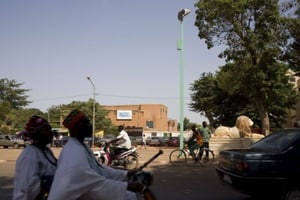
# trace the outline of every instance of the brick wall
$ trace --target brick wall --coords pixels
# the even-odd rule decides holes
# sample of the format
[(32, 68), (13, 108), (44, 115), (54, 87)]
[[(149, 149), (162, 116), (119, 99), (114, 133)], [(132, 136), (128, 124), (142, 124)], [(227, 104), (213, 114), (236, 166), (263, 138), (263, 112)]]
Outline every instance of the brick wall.
[[(117, 126), (120, 125), (130, 126), (141, 127), (146, 131), (169, 131), (168, 114), (168, 108), (165, 106), (161, 104), (141, 104), (137, 105), (106, 105), (102, 107), (107, 110), (109, 112), (107, 116), (107, 117), (111, 119), (112, 123)], [(127, 110), (132, 112), (132, 114), (131, 119), (117, 119), (117, 111), (120, 110)]]

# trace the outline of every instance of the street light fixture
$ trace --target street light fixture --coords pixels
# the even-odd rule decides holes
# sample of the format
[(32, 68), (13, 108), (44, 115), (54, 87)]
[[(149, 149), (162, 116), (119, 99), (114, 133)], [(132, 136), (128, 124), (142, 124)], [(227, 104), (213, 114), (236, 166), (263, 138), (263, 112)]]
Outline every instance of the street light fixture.
[(94, 143), (95, 127), (95, 91), (96, 89), (94, 84), (90, 77), (91, 76), (87, 76), (88, 81), (89, 80), (93, 87), (93, 115), (92, 124), (93, 128), (92, 133), (93, 131), (92, 136), (92, 148), (94, 147)]
[(182, 9), (182, 10), (178, 12), (178, 19), (180, 22), (180, 40), (178, 44), (177, 45), (177, 50), (181, 51), (180, 52), (180, 149), (183, 149), (183, 144), (184, 118), (184, 71), (183, 52), (184, 54), (183, 47), (183, 18), (191, 12), (191, 10), (187, 9)]

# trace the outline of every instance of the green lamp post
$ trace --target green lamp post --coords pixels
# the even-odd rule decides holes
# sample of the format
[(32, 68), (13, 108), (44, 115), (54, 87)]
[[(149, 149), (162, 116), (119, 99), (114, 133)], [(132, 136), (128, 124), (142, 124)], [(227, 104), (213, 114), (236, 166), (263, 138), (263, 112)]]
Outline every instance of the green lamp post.
[(180, 39), (178, 43), (177, 44), (177, 50), (181, 51), (180, 52), (180, 149), (183, 149), (183, 141), (184, 123), (184, 67), (183, 56), (184, 52), (183, 43), (183, 18), (191, 12), (191, 10), (187, 9), (182, 9), (182, 10), (178, 12), (178, 19), (180, 23)]

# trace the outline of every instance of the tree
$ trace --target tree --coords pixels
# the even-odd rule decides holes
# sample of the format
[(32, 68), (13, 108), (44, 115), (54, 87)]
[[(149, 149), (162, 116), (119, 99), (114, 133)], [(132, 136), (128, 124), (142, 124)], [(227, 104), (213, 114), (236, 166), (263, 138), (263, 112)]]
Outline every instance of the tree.
[[(280, 106), (283, 108), (291, 108), (295, 105), (297, 95), (293, 89), (293, 85), (289, 83), (289, 79), (286, 75), (288, 67), (280, 59), (283, 54), (282, 47), (288, 43), (289, 36), (285, 30), (283, 19), (280, 15), (278, 2), (273, 0), (254, 0), (250, 1), (244, 0), (200, 0), (195, 6), (197, 7), (196, 14), (197, 15), (195, 25), (198, 27), (200, 39), (204, 39), (209, 49), (216, 45), (223, 44), (227, 47), (219, 56), (226, 59), (227, 65), (218, 76), (218, 85), (230, 94), (240, 94), (250, 100), (254, 101), (261, 120), (262, 127), (265, 134), (269, 134), (270, 124), (269, 118), (270, 110)], [(271, 105), (278, 102), (281, 105)]]
[(12, 132), (16, 133), (16, 132), (24, 130), (27, 122), (32, 115), (37, 115), (42, 117), (46, 119), (47, 116), (43, 112), (38, 109), (34, 108), (24, 109), (25, 108), (21, 108), (17, 109), (12, 109), (8, 115), (8, 118), (11, 119), (12, 124), (10, 126), (11, 129), (15, 131)]
[(216, 80), (212, 73), (203, 73), (201, 77), (192, 84), (191, 83), (190, 89), (192, 92), (191, 97), (192, 103), (188, 104), (191, 111), (198, 112), (202, 115), (207, 117), (209, 121), (210, 125), (214, 123), (213, 112), (214, 114), (214, 100), (216, 93), (217, 89), (218, 89)]
[(25, 94), (30, 90), (26, 89), (23, 89), (19, 88), (23, 85), (22, 83), (18, 83), (14, 80), (9, 80), (5, 78), (6, 79), (0, 79), (0, 104), (9, 102), (10, 107), (14, 109), (21, 108), (28, 105), (28, 104), (32, 102), (27, 100), (28, 96), (28, 95)]
[(5, 78), (6, 79), (0, 79), (0, 124), (2, 128), (2, 130), (6, 131), (12, 129), (14, 129), (13, 126), (15, 124), (13, 120), (9, 114), (12, 110), (19, 109), (20, 109), (32, 102), (27, 100), (28, 96), (28, 95), (25, 94), (30, 90), (26, 89), (21, 89), (22, 83), (18, 83), (14, 80), (9, 80)]
[(203, 73), (201, 77), (192, 84), (191, 85), (190, 90), (192, 91), (191, 98), (193, 103), (189, 104), (192, 111), (198, 112), (208, 118), (209, 122), (212, 126), (216, 127), (221, 124), (228, 126), (234, 126), (236, 118), (240, 115), (247, 115), (252, 119), (257, 122), (257, 115), (254, 114), (253, 107), (253, 102), (249, 102), (249, 100), (243, 96), (237, 93), (231, 95), (227, 92), (221, 89), (218, 85), (217, 76), (210, 73)]
[[(184, 117), (183, 124), (183, 129), (184, 131), (190, 128), (191, 127), (191, 123), (189, 119), (185, 118)], [(182, 124), (178, 123), (177, 128), (177, 130), (179, 130), (181, 125)]]
[[(289, 12), (294, 17), (289, 18), (285, 18), (285, 22), (287, 27), (288, 32), (290, 35), (291, 41), (288, 46), (287, 49), (286, 54), (285, 54), (283, 59), (290, 64), (290, 68), (298, 73), (296, 73), (299, 77), (300, 71), (300, 22), (300, 7), (297, 8), (299, 9), (294, 12)], [(291, 5), (292, 4), (288, 4), (287, 9), (285, 9), (286, 12), (291, 9)], [(296, 4), (296, 1), (292, 2)], [(293, 6), (292, 6), (293, 9), (295, 7)]]
[[(79, 109), (87, 115), (92, 122), (93, 116), (93, 99), (90, 99), (86, 102), (78, 101), (74, 101), (66, 105), (62, 105), (54, 106), (48, 109), (48, 113), (51, 117), (52, 124), (53, 128), (55, 126), (59, 127), (61, 120), (66, 117), (67, 114), (73, 109), (77, 108)], [(115, 132), (116, 128), (112, 123), (110, 119), (106, 118), (106, 116), (108, 112), (100, 106), (100, 104), (96, 102), (95, 107), (95, 132), (99, 131), (100, 130), (104, 130), (105, 134), (107, 131), (108, 133)]]

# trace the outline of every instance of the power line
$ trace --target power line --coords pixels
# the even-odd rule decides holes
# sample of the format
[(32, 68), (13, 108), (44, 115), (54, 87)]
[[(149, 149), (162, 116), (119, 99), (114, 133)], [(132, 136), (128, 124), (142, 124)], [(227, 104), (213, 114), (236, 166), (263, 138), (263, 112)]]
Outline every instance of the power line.
[(65, 99), (76, 98), (77, 97), (90, 96), (90, 94), (84, 94), (80, 95), (69, 96), (61, 97), (56, 97), (48, 98), (34, 99), (34, 101), (48, 101), (52, 100)]
[[(105, 94), (97, 93), (94, 95), (99, 96), (104, 96), (109, 97), (122, 98), (139, 99), (150, 99), (167, 100), (179, 100), (179, 97), (156, 97), (134, 96), (127, 96), (121, 95)], [(81, 94), (77, 95), (69, 96), (56, 97), (46, 98), (34, 99), (34, 101), (47, 101), (63, 99), (73, 99), (79, 97), (90, 96), (90, 94)], [(186, 98), (184, 99), (190, 99), (188, 98), (184, 97)]]

